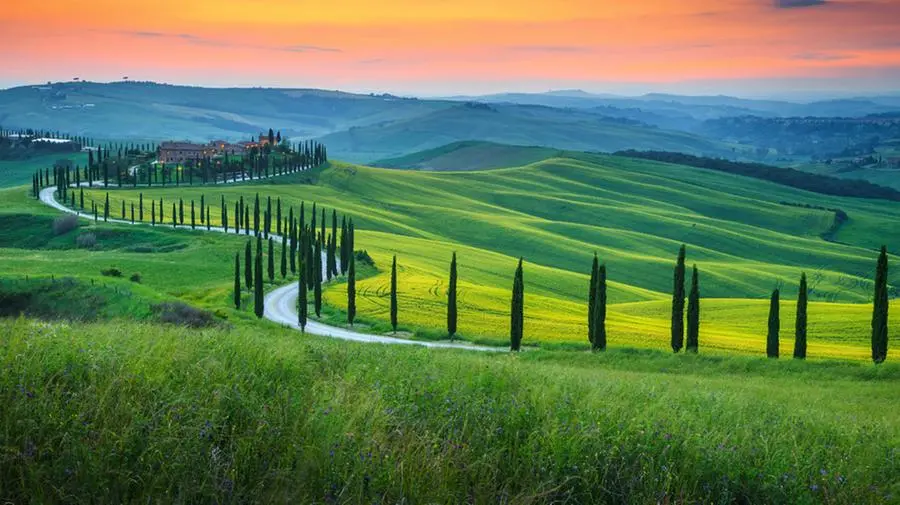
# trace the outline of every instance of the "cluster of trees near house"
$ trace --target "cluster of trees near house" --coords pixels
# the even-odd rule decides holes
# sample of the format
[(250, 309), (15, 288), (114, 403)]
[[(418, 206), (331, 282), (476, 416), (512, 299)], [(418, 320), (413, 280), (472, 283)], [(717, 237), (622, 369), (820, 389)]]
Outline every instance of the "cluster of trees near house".
[(55, 131), (51, 131), (31, 129), (6, 129), (0, 126), (0, 160), (22, 160), (37, 156), (51, 154), (67, 154), (81, 151), (83, 147), (93, 145), (93, 139), (80, 136), (72, 136)]
[(72, 185), (79, 186), (86, 184), (90, 187), (115, 187), (132, 186), (174, 186), (244, 181), (300, 172), (327, 162), (327, 150), (323, 144), (313, 141), (306, 141), (295, 145), (282, 143), (282, 150), (274, 152), (256, 151), (240, 156), (226, 156), (193, 160), (178, 166), (156, 165), (150, 163), (155, 155), (156, 147), (151, 144), (109, 144), (88, 152), (88, 164), (84, 167), (56, 166), (34, 172), (32, 182), (32, 193), (37, 199), (41, 189), (53, 185), (62, 190)]
[(900, 201), (900, 191), (862, 180), (850, 179), (843, 179), (786, 168), (770, 166), (766, 164), (737, 162), (716, 158), (700, 157), (681, 153), (661, 151), (639, 151), (630, 150), (614, 153), (618, 156), (677, 164), (718, 171), (765, 180), (804, 190), (825, 194), (839, 196), (882, 199), (892, 201)]

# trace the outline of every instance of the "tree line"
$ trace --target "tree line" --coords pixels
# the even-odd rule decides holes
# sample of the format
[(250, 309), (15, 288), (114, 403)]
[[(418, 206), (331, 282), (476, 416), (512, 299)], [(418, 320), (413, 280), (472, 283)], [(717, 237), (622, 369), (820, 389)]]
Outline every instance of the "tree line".
[(37, 199), (41, 189), (53, 185), (60, 189), (64, 186), (98, 185), (105, 188), (111, 185), (120, 188), (124, 186), (176, 186), (254, 180), (304, 171), (327, 162), (327, 150), (323, 144), (311, 140), (294, 144), (282, 143), (276, 152), (255, 150), (240, 156), (228, 155), (195, 159), (176, 166), (149, 163), (153, 157), (156, 148), (151, 145), (111, 144), (88, 152), (88, 163), (84, 166), (56, 166), (35, 171), (32, 178), (32, 195)]
[(615, 152), (616, 156), (664, 162), (713, 170), (761, 179), (796, 188), (828, 195), (881, 199), (900, 202), (900, 191), (862, 180), (852, 179), (844, 179), (787, 168), (778, 167), (757, 163), (736, 162), (723, 159), (700, 157), (682, 153), (659, 151), (630, 151)]

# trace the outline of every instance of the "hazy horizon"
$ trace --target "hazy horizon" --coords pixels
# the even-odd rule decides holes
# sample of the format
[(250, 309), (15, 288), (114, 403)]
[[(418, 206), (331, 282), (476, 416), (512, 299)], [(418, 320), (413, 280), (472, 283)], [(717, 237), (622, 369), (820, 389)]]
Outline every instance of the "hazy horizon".
[(405, 90), (386, 88), (358, 87), (334, 88), (290, 83), (266, 85), (258, 83), (170, 82), (138, 79), (98, 80), (79, 77), (78, 81), (62, 79), (39, 82), (28, 82), (0, 83), (0, 91), (24, 87), (85, 83), (98, 84), (149, 83), (160, 85), (227, 89), (307, 89), (355, 94), (387, 94), (425, 99), (435, 99), (513, 94), (583, 93), (590, 95), (629, 98), (655, 94), (691, 97), (727, 97), (754, 100), (770, 100), (796, 102), (807, 102), (838, 99), (887, 97), (900, 96), (900, 92), (895, 88), (880, 90), (833, 91), (818, 89), (795, 89), (778, 92), (753, 91), (742, 92), (738, 89), (712, 86), (698, 86), (695, 82), (681, 86), (658, 87), (642, 83), (607, 86), (596, 86), (589, 83), (573, 83), (547, 87), (529, 86), (491, 87), (466, 93), (452, 87), (445, 92)]

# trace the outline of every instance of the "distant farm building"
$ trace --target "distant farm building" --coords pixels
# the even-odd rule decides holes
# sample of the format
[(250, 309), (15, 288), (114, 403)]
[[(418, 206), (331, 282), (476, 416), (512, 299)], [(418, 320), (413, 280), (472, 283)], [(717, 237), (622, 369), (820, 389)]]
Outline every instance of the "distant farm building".
[(200, 159), (215, 153), (213, 148), (208, 145), (189, 143), (191, 142), (173, 142), (162, 142), (159, 147), (159, 161), (165, 163), (181, 163), (190, 160)]
[(243, 155), (247, 149), (243, 142), (234, 144), (224, 140), (215, 140), (205, 144), (199, 144), (187, 142), (180, 142), (172, 141), (162, 142), (159, 147), (158, 160), (163, 163), (182, 163), (186, 161), (219, 155)]

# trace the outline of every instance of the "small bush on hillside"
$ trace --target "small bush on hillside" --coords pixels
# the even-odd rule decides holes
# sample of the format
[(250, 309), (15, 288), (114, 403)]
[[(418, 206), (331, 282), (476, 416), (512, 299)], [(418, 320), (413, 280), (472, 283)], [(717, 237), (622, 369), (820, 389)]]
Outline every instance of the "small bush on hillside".
[(130, 281), (136, 283), (141, 283), (142, 279), (142, 277), (140, 273), (133, 273), (129, 278)]
[(212, 312), (198, 309), (182, 302), (165, 302), (163, 303), (151, 305), (151, 309), (161, 322), (195, 328), (200, 328), (213, 326), (217, 324), (216, 320)]
[(78, 227), (78, 217), (74, 215), (66, 215), (54, 219), (52, 226), (53, 234), (59, 236), (74, 230)]
[(374, 267), (375, 265), (374, 261), (366, 250), (362, 250), (354, 252), (356, 262)]
[(95, 247), (97, 243), (97, 239), (95, 233), (84, 233), (86, 234), (79, 235), (76, 239), (76, 245), (80, 248), (91, 249)]
[(122, 272), (118, 268), (112, 267), (108, 269), (101, 270), (101, 274), (104, 276), (113, 277), (122, 277)]

